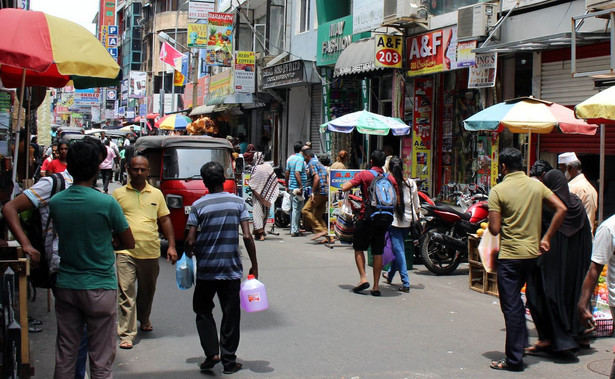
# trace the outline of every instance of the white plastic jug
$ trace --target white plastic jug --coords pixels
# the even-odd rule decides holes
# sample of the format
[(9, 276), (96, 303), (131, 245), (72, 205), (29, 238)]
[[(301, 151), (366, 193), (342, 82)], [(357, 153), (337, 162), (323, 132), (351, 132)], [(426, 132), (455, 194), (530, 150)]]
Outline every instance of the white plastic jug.
[(268, 308), (268, 301), (265, 287), (263, 283), (258, 280), (251, 274), (247, 276), (247, 280), (242, 283), (240, 291), (240, 306), (247, 312), (256, 312), (264, 310)]

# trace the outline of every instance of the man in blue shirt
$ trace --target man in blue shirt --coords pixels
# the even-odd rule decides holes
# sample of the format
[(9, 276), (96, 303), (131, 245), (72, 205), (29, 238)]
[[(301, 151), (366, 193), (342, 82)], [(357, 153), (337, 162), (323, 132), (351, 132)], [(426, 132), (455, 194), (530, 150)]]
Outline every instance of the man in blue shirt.
[[(258, 278), (258, 267), (254, 242), (250, 229), (250, 217), (244, 199), (224, 191), (223, 185), (225, 181), (224, 168), (218, 162), (208, 162), (200, 170), (203, 181), (210, 192), (193, 203), (187, 223), (189, 230), (186, 242), (187, 246), (192, 249), (197, 259), (197, 277), (193, 300), (193, 309), (196, 314), (196, 324), (201, 344), (207, 358), (200, 366), (201, 370), (209, 370), (222, 360), (225, 374), (231, 374), (240, 370), (242, 365), (236, 362), (236, 352), (240, 337), (240, 281), (243, 275), (243, 270), (239, 247), (239, 225), (241, 225), (244, 243), (252, 265), (248, 272)], [(219, 340), (216, 325), (212, 312), (214, 305), (213, 298), (217, 293), (223, 315)]]
[[(328, 178), (327, 171), (323, 164), (319, 162), (312, 149), (302, 151), (302, 153), (308, 166), (308, 171), (311, 175), (310, 183), (312, 187), (312, 193), (306, 203), (302, 211), (305, 224), (311, 226), (314, 233), (313, 240), (328, 235), (327, 226), (322, 217), (325, 212), (328, 199)], [(328, 241), (328, 238), (323, 241)]]
[(286, 170), (286, 185), (291, 195), (291, 236), (296, 237), (301, 235), (300, 230), (300, 223), (301, 211), (304, 205), (303, 188), (307, 181), (307, 178), (304, 158), (301, 152), (303, 146), (302, 142), (299, 141), (294, 144), (294, 150), (295, 154), (291, 155), (287, 161)]

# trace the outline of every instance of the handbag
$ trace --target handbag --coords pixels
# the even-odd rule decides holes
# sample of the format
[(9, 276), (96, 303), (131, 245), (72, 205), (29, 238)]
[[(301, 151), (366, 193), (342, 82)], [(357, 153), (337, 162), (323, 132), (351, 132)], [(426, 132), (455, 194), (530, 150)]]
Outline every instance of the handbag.
[(385, 245), (383, 250), (382, 261), (382, 265), (384, 266), (394, 261), (395, 260), (395, 256), (393, 252), (391, 239), (388, 230), (385, 234)]
[(492, 235), (490, 231), (486, 229), (483, 234), (480, 242), (478, 246), (478, 250), (480, 257), (482, 263), (486, 272), (491, 273), (495, 272), (497, 269), (497, 258), (499, 251), (499, 241), (500, 239), (499, 234), (496, 236)]
[(353, 214), (353, 210), (350, 199), (347, 196), (342, 202), (340, 208), (340, 212), (335, 223), (334, 227), (334, 231), (337, 237), (341, 243), (352, 243), (355, 229), (356, 219), (355, 215)]

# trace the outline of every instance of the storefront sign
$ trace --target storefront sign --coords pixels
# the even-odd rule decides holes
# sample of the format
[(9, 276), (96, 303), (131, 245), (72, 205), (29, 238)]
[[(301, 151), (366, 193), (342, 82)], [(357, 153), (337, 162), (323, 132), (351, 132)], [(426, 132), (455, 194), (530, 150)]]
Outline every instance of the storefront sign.
[(432, 106), (433, 102), (433, 79), (415, 78), (414, 99), (413, 141), (412, 148), (412, 178), (419, 178), (424, 180), (420, 188), (421, 190), (429, 191), (430, 180), (431, 174), (430, 170), (431, 166), (431, 146), (432, 120), (433, 110)]
[(103, 43), (107, 41), (101, 38), (103, 35), (102, 31), (104, 26), (115, 25), (116, 7), (115, 0), (101, 0), (99, 4), (98, 20), (99, 30), (99, 38)]
[(375, 37), (375, 67), (402, 68), (402, 36), (379, 35)]
[(75, 103), (69, 106), (82, 107), (89, 107), (95, 105), (100, 105), (100, 93), (98, 89), (94, 90), (95, 89), (89, 89), (85, 90), (76, 90), (74, 94), (72, 94)]
[(129, 85), (128, 92), (129, 90), (128, 96), (134, 98), (141, 98), (145, 97), (146, 87), (146, 76), (147, 76), (146, 72), (136, 71), (130, 71), (129, 78)]
[(380, 27), (383, 21), (383, 2), (381, 2), (370, 0), (354, 0), (352, 8), (353, 22), (353, 33), (357, 33), (374, 30)]
[(406, 41), (407, 60), (409, 64), (408, 76), (413, 76), (446, 71), (458, 68), (456, 60), (457, 40), (457, 27), (453, 26), (445, 29), (439, 30), (408, 38)]
[(262, 84), (264, 89), (290, 85), (290, 84), (301, 83), (304, 81), (304, 62), (301, 60), (297, 60), (270, 67), (266, 67), (262, 69)]
[(214, 12), (215, 8), (215, 4), (213, 0), (190, 0), (189, 4), (188, 17), (190, 19), (195, 19), (208, 20), (208, 12)]
[(195, 106), (193, 103), (193, 89), (194, 85), (191, 83), (187, 83), (184, 88), (184, 92), (182, 96), (184, 105), (186, 108)]
[(499, 133), (493, 133), (493, 136), (491, 146), (491, 169), (490, 188), (494, 187), (497, 183), (497, 178), (499, 174)]
[(318, 48), (317, 53), (317, 65), (322, 66), (335, 64), (341, 52), (353, 42), (352, 33), (353, 35), (353, 15), (345, 17), (320, 25), (318, 29), (318, 37), (317, 44)]
[(235, 74), (234, 85), (236, 93), (254, 93), (256, 89), (255, 88), (255, 53), (251, 51), (236, 51), (235, 68)]
[(367, 110), (369, 105), (369, 81), (365, 78), (361, 80), (361, 103), (362, 109), (363, 109)]
[(188, 30), (187, 28), (188, 38), (188, 47), (207, 47), (209, 39), (208, 38), (208, 24), (188, 24)]
[(230, 67), (232, 62), (233, 42), (233, 23), (234, 15), (225, 13), (210, 12), (208, 20), (208, 34), (206, 60), (206, 64), (210, 65), (225, 66)]
[(210, 95), (210, 99), (213, 98), (225, 96), (231, 94), (232, 82), (231, 70), (227, 70), (218, 74), (211, 76), (209, 89)]
[(476, 54), (476, 64), (470, 67), (468, 81), (468, 88), (478, 88), (495, 87), (495, 81), (497, 65), (497, 53), (493, 53), (481, 54)]
[(471, 51), (477, 48), (477, 41), (468, 41), (466, 42), (458, 42), (457, 47), (457, 67), (469, 67), (475, 65), (475, 56), (476, 54)]
[(206, 102), (205, 98), (208, 98), (209, 92), (209, 88), (210, 78), (209, 74), (198, 79), (197, 98), (197, 104), (195, 105), (204, 105)]
[(341, 202), (347, 194), (351, 194), (360, 196), (360, 189), (358, 188), (353, 189), (346, 193), (342, 192), (341, 189), (342, 185), (353, 179), (362, 170), (330, 170), (329, 177), (328, 224), (329, 235), (335, 235), (334, 226), (340, 211)]

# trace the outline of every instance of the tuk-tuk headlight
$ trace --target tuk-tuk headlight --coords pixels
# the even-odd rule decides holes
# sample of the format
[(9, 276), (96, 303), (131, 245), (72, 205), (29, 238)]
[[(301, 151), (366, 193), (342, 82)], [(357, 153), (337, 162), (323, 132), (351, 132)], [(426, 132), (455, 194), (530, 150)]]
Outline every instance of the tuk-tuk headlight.
[(165, 198), (168, 208), (179, 209), (183, 208), (183, 200), (182, 196), (169, 194)]

